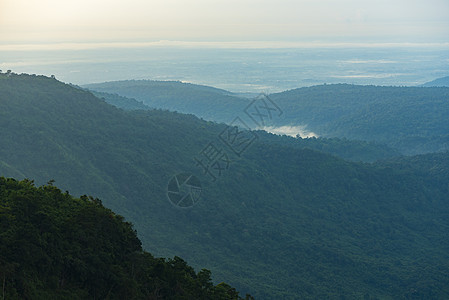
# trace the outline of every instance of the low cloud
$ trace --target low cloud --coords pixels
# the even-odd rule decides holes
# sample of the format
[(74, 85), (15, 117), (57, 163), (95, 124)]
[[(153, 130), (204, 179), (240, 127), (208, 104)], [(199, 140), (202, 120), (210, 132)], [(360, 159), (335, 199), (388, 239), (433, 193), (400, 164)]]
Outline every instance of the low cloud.
[(298, 135), (302, 138), (320, 137), (315, 133), (307, 130), (306, 129), (307, 125), (303, 125), (301, 126), (281, 126), (277, 127), (269, 126), (262, 127), (261, 129), (271, 133), (281, 135), (285, 135), (295, 137)]

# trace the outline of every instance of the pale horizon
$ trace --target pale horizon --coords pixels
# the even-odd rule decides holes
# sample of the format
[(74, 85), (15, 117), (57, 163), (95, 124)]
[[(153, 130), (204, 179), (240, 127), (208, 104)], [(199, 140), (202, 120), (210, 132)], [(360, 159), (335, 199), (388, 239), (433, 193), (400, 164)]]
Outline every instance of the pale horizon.
[(128, 1), (82, 0), (74, 1), (38, 0), (0, 0), (0, 69), (21, 73), (52, 75), (62, 81), (77, 84), (129, 79), (176, 80), (213, 86), (239, 92), (277, 91), (323, 83), (341, 83), (391, 85), (418, 85), (449, 74), (449, 0), (418, 1), (414, 0), (321, 0), (277, 0), (206, 0), (132, 0)]
[(371, 0), (359, 1), (352, 0), (298, 1), (285, 0), (277, 1), (268, 0), (258, 1), (219, 1), (207, 0), (183, 1), (179, 0), (153, 1), (133, 0), (127, 1), (81, 0), (77, 1), (33, 0), (1, 0), (0, 5), (0, 45), (55, 44), (152, 43), (163, 41), (186, 43), (229, 45), (233, 43), (238, 47), (242, 43), (251, 48), (265, 42), (297, 45), (308, 43), (335, 44), (342, 43), (412, 43), (449, 43), (449, 2), (442, 0), (418, 1), (375, 1)]

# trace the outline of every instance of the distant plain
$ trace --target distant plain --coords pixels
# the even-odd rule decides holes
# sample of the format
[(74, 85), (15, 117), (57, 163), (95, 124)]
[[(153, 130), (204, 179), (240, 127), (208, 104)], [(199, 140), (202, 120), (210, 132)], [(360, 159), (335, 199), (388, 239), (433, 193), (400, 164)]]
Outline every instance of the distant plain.
[(106, 47), (75, 49), (65, 48), (54, 50), (43, 49), (36, 51), (21, 49), (10, 50), (6, 47), (0, 47), (0, 69), (5, 70), (10, 69), (15, 72), (35, 73), (54, 76), (61, 81), (76, 84), (84, 84), (116, 80), (139, 79), (164, 80), (175, 80), (212, 86), (239, 93), (273, 93), (295, 88), (326, 83), (345, 83), (366, 85), (415, 86), (449, 74), (449, 46), (445, 44), (426, 44), (370, 45), (353, 46), (320, 46), (293, 48), (257, 48), (253, 49), (227, 48), (166, 46), (138, 47)]

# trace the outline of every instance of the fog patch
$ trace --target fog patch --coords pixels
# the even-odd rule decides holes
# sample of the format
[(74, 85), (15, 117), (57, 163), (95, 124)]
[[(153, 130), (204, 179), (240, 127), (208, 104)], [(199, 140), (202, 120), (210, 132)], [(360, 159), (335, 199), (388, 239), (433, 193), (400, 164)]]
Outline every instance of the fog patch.
[(320, 137), (315, 133), (307, 130), (306, 129), (307, 125), (303, 125), (301, 126), (278, 126), (280, 127), (268, 126), (262, 127), (261, 129), (271, 133), (281, 135), (285, 135), (295, 137), (298, 135), (302, 138)]

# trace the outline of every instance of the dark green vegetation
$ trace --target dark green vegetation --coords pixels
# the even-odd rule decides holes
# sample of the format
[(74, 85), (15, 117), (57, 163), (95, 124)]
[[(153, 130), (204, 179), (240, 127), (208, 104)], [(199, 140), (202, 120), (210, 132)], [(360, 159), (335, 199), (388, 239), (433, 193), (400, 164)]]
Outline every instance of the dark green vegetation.
[[(258, 131), (258, 136), (266, 142), (272, 142), (296, 147), (313, 149), (335, 155), (348, 160), (357, 161), (373, 162), (377, 160), (400, 156), (399, 152), (391, 148), (384, 145), (372, 142), (334, 138), (318, 138), (303, 139), (298, 136), (294, 138), (286, 136), (276, 136), (263, 131)], [(149, 94), (154, 95), (154, 89), (160, 93), (156, 98), (160, 97), (169, 90), (170, 95), (165, 95), (166, 99), (162, 102), (151, 101), (151, 103), (159, 108), (161, 103), (166, 103), (161, 107), (168, 108), (172, 108), (179, 104), (175, 99), (183, 99), (182, 92), (188, 90), (191, 95), (188, 103), (195, 102), (198, 98), (205, 102), (215, 99), (213, 107), (207, 106), (207, 111), (202, 111), (202, 105), (196, 110), (186, 106), (180, 111), (201, 115), (210, 115), (211, 113), (215, 115), (220, 106), (224, 113), (216, 118), (227, 123), (241, 113), (235, 111), (235, 108), (221, 107), (222, 103), (228, 103), (226, 99), (222, 99), (223, 91), (205, 87), (176, 82), (130, 81), (137, 85), (145, 87), (144, 91), (148, 91), (148, 84), (153, 92)], [(152, 108), (134, 99), (104, 92), (92, 91), (93, 94), (102, 99), (108, 103), (125, 110), (151, 110)], [(238, 106), (243, 111), (245, 107), (249, 102), (248, 99), (242, 102), (241, 99)], [(196, 89), (202, 90), (204, 88), (210, 93), (199, 93), (197, 98), (195, 98)], [(118, 87), (131, 85), (129, 81), (118, 83)], [(105, 83), (107, 88), (112, 88), (113, 83)], [(231, 118), (230, 111), (236, 114)], [(129, 92), (133, 95), (131, 87), (129, 87)], [(210, 94), (215, 91), (216, 95)], [(215, 119), (211, 116), (209, 119)], [(141, 94), (141, 98), (145, 99)], [(91, 85), (95, 87), (98, 85)], [(172, 100), (176, 102), (171, 103)]]
[[(211, 269), (215, 282), (227, 282), (243, 293), (247, 292), (260, 299), (294, 299), (303, 298), (326, 299), (444, 299), (449, 297), (449, 153), (431, 154), (371, 164), (348, 162), (324, 153), (291, 145), (300, 141), (260, 135), (259, 139), (239, 157), (229, 152), (231, 164), (214, 183), (193, 160), (211, 142), (224, 151), (229, 150), (217, 137), (227, 126), (204, 121), (192, 116), (157, 110), (128, 112), (114, 107), (86, 92), (45, 77), (1, 75), (0, 80), (0, 142), (0, 173), (9, 176), (33, 178), (40, 184), (54, 178), (59, 187), (76, 195), (87, 193), (101, 198), (106, 205), (133, 222), (145, 249), (158, 256), (180, 256), (194, 266)], [(170, 204), (165, 194), (169, 178), (180, 172), (190, 172), (200, 178), (203, 188), (202, 199), (191, 209), (179, 209)]]
[(108, 103), (125, 110), (145, 110), (152, 109), (152, 108), (134, 99), (132, 99), (120, 96), (116, 94), (112, 94), (101, 92), (96, 91), (92, 91), (93, 94), (99, 98), (104, 100)]
[(396, 149), (405, 154), (413, 154), (444, 151), (449, 150), (449, 88), (388, 87), (366, 86), (342, 85), (329, 85), (298, 89), (271, 95), (271, 98), (288, 111), (293, 111), (294, 114), (286, 115), (285, 121), (289, 123), (302, 119), (312, 131), (327, 137), (345, 137), (349, 139), (355, 139), (380, 142)]
[(300, 138), (298, 135), (296, 138), (285, 136), (276, 135), (262, 131), (255, 131), (262, 142), (269, 143), (274, 143), (299, 149), (310, 149), (334, 155), (347, 160), (365, 162), (372, 162), (401, 156), (399, 152), (386, 146), (372, 142), (334, 138)]
[(204, 269), (197, 273), (180, 258), (169, 259), (155, 258), (149, 253), (142, 250), (140, 242), (130, 223), (123, 221), (123, 217), (104, 207), (99, 199), (85, 196), (74, 198), (67, 193), (63, 193), (51, 184), (37, 188), (29, 180), (19, 181), (0, 177), (0, 276), (2, 284), (1, 295), (2, 299), (241, 299), (235, 289), (224, 283), (214, 286), (210, 277), (210, 271)]
[[(297, 89), (269, 95), (285, 111), (283, 116), (274, 125), (306, 125), (307, 129), (323, 137), (335, 137), (375, 142), (387, 145), (406, 155), (444, 151), (449, 150), (449, 92), (449, 88), (387, 87), (373, 86), (361, 86), (342, 84), (324, 85)], [(153, 107), (170, 109), (185, 113), (191, 113), (209, 120), (229, 122), (250, 102), (243, 103), (233, 96), (221, 96), (217, 93), (199, 94), (197, 98), (189, 96), (185, 102), (179, 103), (185, 90), (189, 90), (191, 95), (195, 91), (188, 85), (184, 86), (180, 83), (169, 83), (146, 81), (124, 81), (90, 85), (88, 87), (95, 90), (114, 93), (127, 97), (132, 97)]]

